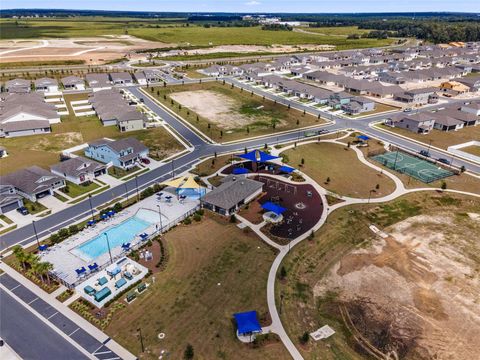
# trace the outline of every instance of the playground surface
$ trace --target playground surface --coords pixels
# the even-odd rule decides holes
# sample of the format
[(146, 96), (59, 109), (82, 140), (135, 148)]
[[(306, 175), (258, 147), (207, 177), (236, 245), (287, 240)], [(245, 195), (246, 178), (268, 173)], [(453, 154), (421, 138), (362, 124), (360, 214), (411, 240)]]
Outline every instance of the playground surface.
[(395, 152), (389, 152), (371, 157), (372, 159), (391, 169), (408, 175), (425, 183), (430, 183), (453, 175), (453, 172), (449, 171), (430, 162), (402, 152), (397, 151)]
[(254, 179), (265, 183), (264, 192), (266, 193), (257, 201), (261, 204), (268, 202), (273, 202), (287, 209), (283, 214), (284, 220), (278, 224), (272, 224), (268, 230), (270, 234), (276, 237), (287, 239), (294, 239), (313, 228), (320, 218), (323, 210), (323, 203), (321, 197), (311, 184), (292, 184), (268, 177), (259, 175)]

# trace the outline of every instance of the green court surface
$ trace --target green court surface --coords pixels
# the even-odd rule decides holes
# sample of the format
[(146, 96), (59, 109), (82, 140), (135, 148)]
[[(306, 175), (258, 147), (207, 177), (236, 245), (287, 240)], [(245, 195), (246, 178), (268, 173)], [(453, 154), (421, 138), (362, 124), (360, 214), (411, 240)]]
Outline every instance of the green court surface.
[(396, 151), (398, 152), (389, 152), (371, 157), (374, 160), (391, 169), (410, 176), (425, 183), (429, 183), (441, 179), (451, 176), (454, 172), (449, 171), (430, 162), (405, 153)]

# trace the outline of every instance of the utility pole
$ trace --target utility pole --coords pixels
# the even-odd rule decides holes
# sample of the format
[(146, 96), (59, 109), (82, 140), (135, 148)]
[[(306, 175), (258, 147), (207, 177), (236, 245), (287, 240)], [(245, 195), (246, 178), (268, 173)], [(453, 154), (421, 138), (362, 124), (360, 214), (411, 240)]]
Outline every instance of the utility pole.
[(35, 220), (32, 220), (32, 224), (34, 231), (35, 236), (38, 248), (40, 245), (37, 232), (35, 224)]
[(94, 220), (94, 213), (92, 204), (91, 199), (91, 194), (88, 195), (88, 196), (90, 207), (92, 219), (93, 222)]

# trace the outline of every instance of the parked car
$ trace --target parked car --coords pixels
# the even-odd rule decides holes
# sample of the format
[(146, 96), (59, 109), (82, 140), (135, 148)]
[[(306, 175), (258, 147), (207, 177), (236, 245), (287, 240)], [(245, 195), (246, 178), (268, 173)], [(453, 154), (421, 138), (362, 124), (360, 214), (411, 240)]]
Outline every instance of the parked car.
[(17, 208), (17, 211), (23, 215), (28, 215), (29, 213), (28, 209), (26, 207), (22, 206), (23, 207)]
[(450, 165), (450, 161), (444, 158), (440, 158), (439, 157), (438, 162), (448, 165)]
[(141, 103), (144, 103), (144, 98), (141, 98), (139, 99)]
[(141, 158), (141, 162), (144, 164), (148, 164), (146, 165), (150, 164), (150, 160), (147, 158)]
[(430, 153), (426, 150), (422, 150), (418, 153), (421, 153), (419, 154), (426, 157), (430, 157)]
[(412, 112), (414, 110), (411, 108), (406, 108), (402, 111), (407, 113), (409, 112)]
[(326, 129), (322, 129), (318, 131), (318, 133), (319, 135), (324, 134), (330, 133), (328, 132), (330, 131)]

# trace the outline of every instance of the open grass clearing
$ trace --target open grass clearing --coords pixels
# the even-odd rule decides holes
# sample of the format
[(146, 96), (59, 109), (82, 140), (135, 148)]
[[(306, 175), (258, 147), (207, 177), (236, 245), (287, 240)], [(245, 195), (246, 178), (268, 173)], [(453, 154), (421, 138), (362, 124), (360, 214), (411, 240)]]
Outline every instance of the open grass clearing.
[(465, 147), (460, 149), (460, 150), (468, 153), (473, 155), (480, 156), (480, 146), (476, 145), (472, 145), (472, 146)]
[[(274, 252), (252, 233), (244, 232), (226, 220), (212, 215), (206, 215), (202, 221), (177, 227), (166, 234), (165, 241), (168, 253), (168, 260), (165, 270), (155, 275), (155, 283), (149, 287), (148, 291), (116, 315), (106, 330), (107, 334), (134, 353), (140, 354), (140, 345), (137, 335), (137, 328), (141, 328), (145, 346), (147, 351), (142, 355), (142, 359), (157, 359), (161, 349), (167, 349), (172, 359), (181, 359), (187, 343), (193, 344), (195, 356), (201, 359), (285, 359), (289, 356), (280, 342), (271, 343), (263, 347), (253, 348), (238, 341), (235, 336), (235, 329), (231, 315), (236, 312), (254, 309), (258, 311), (262, 322), (269, 323), (266, 299), (266, 284), (268, 271), (275, 256)], [(160, 331), (166, 335), (162, 341), (157, 338)]]
[[(296, 167), (309, 176), (315, 181), (328, 190), (340, 195), (361, 198), (368, 198), (372, 189), (371, 197), (382, 197), (387, 195), (394, 191), (395, 185), (393, 181), (385, 175), (361, 163), (358, 159), (357, 155), (353, 150), (341, 145), (331, 143), (320, 142), (300, 146), (288, 150), (283, 153), (288, 157), (288, 162), (291, 166)], [(304, 159), (304, 165), (299, 167)]]
[(324, 120), (294, 109), (289, 109), (285, 106), (253, 94), (220, 82), (207, 82), (207, 83), (172, 86), (155, 88), (152, 92), (160, 102), (179, 115), (208, 136), (215, 140), (224, 142), (241, 139), (248, 137), (271, 134), (276, 132), (297, 129), (308, 126), (322, 124)]
[(66, 181), (66, 187), (65, 187), (59, 190), (66, 194), (72, 198), (76, 198), (87, 193), (96, 189), (99, 188), (99, 185), (93, 182), (78, 185), (69, 181)]
[(415, 133), (405, 129), (391, 127), (386, 125), (381, 124), (376, 126), (380, 128), (380, 129), (389, 131), (412, 139), (424, 143), (427, 148), (430, 142), (432, 146), (446, 150), (450, 146), (480, 139), (480, 126), (473, 126), (465, 127), (457, 131), (442, 131), (434, 129), (428, 134), (423, 135)]
[[(411, 217), (420, 216), (429, 227), (429, 237), (432, 233), (446, 231), (450, 234), (458, 232), (465, 235), (466, 240), (475, 229), (467, 213), (480, 213), (479, 203), (474, 198), (451, 194), (437, 194), (429, 192), (406, 195), (389, 203), (378, 205), (354, 205), (334, 211), (329, 217), (326, 224), (316, 233), (313, 241), (305, 241), (295, 247), (285, 259), (283, 264), (287, 273), (286, 279), (277, 282), (277, 303), (282, 302), (282, 321), (290, 337), (300, 350), (305, 359), (364, 359), (365, 355), (357, 352), (358, 346), (345, 326), (339, 311), (340, 297), (345, 304), (342, 293), (349, 292), (343, 288), (342, 283), (338, 283), (338, 290), (320, 291), (322, 282), (338, 262), (354, 249), (362, 250), (369, 247), (374, 236), (368, 226), (373, 223), (382, 228), (394, 225)], [(300, 345), (298, 338), (306, 331), (312, 331), (326, 324), (330, 325), (336, 332), (330, 339), (316, 342), (309, 341), (307, 345)], [(393, 321), (383, 324), (358, 324), (358, 328), (369, 331), (377, 331), (377, 337), (371, 342), (378, 345), (385, 341), (380, 325), (388, 327), (388, 334), (396, 333), (403, 330), (392, 325)], [(378, 290), (383, 289), (383, 296), (399, 291), (414, 289), (405, 283), (399, 290), (398, 283), (392, 284), (384, 279), (377, 279)], [(457, 251), (467, 253), (470, 261), (476, 261), (478, 270), (478, 258), (475, 254), (475, 242), (465, 240)], [(396, 262), (402, 266), (405, 256), (400, 246), (395, 253), (385, 257), (386, 262), (385, 267), (395, 267)], [(446, 224), (429, 222), (433, 215), (442, 217), (446, 213), (453, 222)], [(350, 292), (363, 291), (365, 280), (358, 279)], [(405, 267), (397, 271), (415, 271), (421, 268), (407, 262)], [(469, 276), (463, 275), (451, 281), (459, 284), (469, 280)], [(425, 308), (420, 310), (422, 316), (416, 320), (428, 319), (433, 314), (425, 314)], [(408, 359), (422, 359), (414, 352), (402, 357)], [(383, 266), (378, 263), (368, 267), (368, 272), (373, 274), (373, 268)], [(422, 269), (431, 269), (422, 262)], [(431, 243), (431, 247), (434, 251), (438, 245)], [(350, 312), (354, 315), (361, 313), (361, 308), (356, 312)], [(422, 235), (417, 237), (416, 243), (422, 239)], [(361, 269), (363, 263), (359, 263), (357, 269)], [(426, 334), (431, 326), (425, 326)], [(453, 241), (452, 246), (461, 245)], [(408, 327), (404, 333), (408, 335)], [(448, 339), (448, 335), (440, 338)], [(384, 308), (379, 304), (380, 311)], [(369, 266), (365, 260), (364, 266)], [(372, 288), (372, 292), (379, 291)], [(423, 340), (423, 336), (417, 337)], [(426, 282), (428, 277), (423, 278)]]

